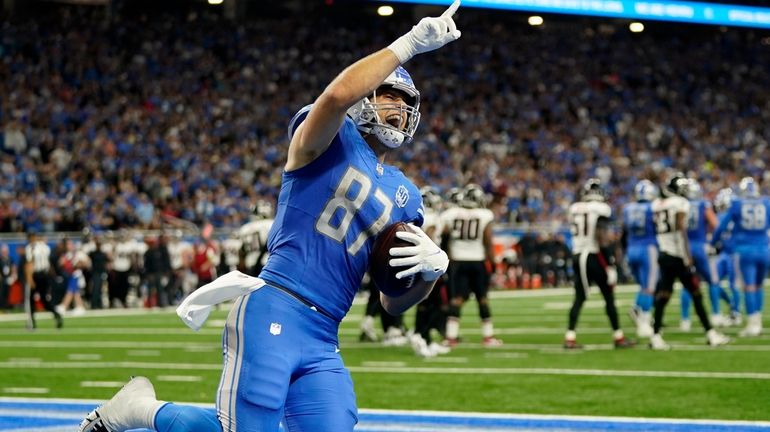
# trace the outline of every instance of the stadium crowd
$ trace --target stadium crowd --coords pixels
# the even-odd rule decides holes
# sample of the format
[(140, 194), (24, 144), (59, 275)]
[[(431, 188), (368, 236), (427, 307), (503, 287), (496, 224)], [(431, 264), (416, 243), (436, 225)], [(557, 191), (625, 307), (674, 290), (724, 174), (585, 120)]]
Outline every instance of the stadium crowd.
[[(241, 225), (258, 199), (276, 199), (287, 146), (286, 125), (292, 114), (313, 98), (341, 66), (383, 45), (410, 24), (409, 17), (384, 19), (374, 26), (324, 16), (311, 24), (294, 17), (232, 24), (215, 14), (147, 17), (131, 21), (83, 8), (56, 8), (30, 22), (1, 21), (0, 37), (0, 231), (78, 231), (82, 229), (158, 228), (181, 220), (227, 228)], [(422, 183), (445, 189), (475, 181), (494, 196), (493, 207), (499, 222), (563, 224), (578, 183), (588, 177), (599, 177), (609, 187), (610, 203), (617, 207), (629, 199), (634, 183), (667, 166), (685, 169), (701, 180), (707, 197), (746, 174), (770, 182), (764, 162), (770, 133), (766, 125), (770, 102), (763, 91), (770, 80), (770, 42), (745, 29), (724, 31), (701, 27), (632, 34), (620, 25), (557, 21), (540, 28), (527, 26), (520, 17), (468, 9), (458, 16), (468, 37), (442, 55), (408, 64), (423, 95), (425, 119), (413, 144), (395, 153), (393, 161)]]

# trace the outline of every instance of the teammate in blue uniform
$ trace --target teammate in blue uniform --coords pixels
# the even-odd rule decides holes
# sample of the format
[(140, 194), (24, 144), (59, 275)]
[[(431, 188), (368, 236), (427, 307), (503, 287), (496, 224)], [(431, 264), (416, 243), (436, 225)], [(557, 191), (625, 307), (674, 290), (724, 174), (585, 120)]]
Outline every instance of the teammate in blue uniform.
[(713, 237), (712, 242), (716, 242), (732, 221), (732, 239), (734, 248), (735, 268), (738, 280), (743, 287), (747, 316), (747, 327), (739, 333), (743, 336), (758, 336), (762, 333), (763, 285), (767, 268), (768, 240), (768, 229), (770, 229), (770, 200), (766, 197), (760, 195), (759, 187), (752, 177), (744, 177), (739, 184), (739, 197), (733, 199), (728, 210), (721, 218)]
[[(735, 326), (742, 325), (742, 316), (740, 312), (740, 294), (736, 284), (733, 257), (734, 248), (731, 235), (733, 222), (729, 222), (725, 230), (721, 233), (720, 238), (714, 238), (715, 247), (718, 252), (716, 263), (717, 278), (720, 284), (725, 279), (727, 279), (730, 292), (730, 324)], [(724, 188), (719, 191), (716, 196), (714, 202), (714, 206), (719, 218), (723, 217), (729, 208), (733, 197), (733, 192), (731, 188)]]
[(627, 247), (626, 256), (632, 273), (640, 287), (634, 306), (630, 313), (637, 326), (637, 336), (642, 337), (650, 337), (653, 332), (651, 324), (651, 312), (653, 301), (653, 295), (659, 275), (659, 271), (657, 262), (658, 252), (653, 214), (650, 203), (659, 196), (659, 190), (652, 181), (646, 179), (637, 183), (634, 189), (636, 202), (626, 204), (623, 209), (623, 234)]
[[(201, 408), (158, 402), (147, 378), (135, 377), (103, 406), (91, 412), (81, 425), (80, 431), (108, 432), (147, 427), (160, 431), (277, 431), (282, 420), (287, 431), (352, 431), (358, 419), (353, 383), (339, 353), (337, 334), (339, 323), (348, 311), (365, 272), (376, 234), (397, 221), (413, 222), (418, 227), (423, 221), (420, 191), (397, 168), (383, 164), (389, 151), (410, 142), (419, 122), (420, 96), (409, 75), (400, 65), (415, 55), (437, 49), (461, 36), (451, 18), (461, 2), (457, 0), (440, 17), (424, 19), (389, 46), (349, 66), (331, 82), (313, 104), (300, 110), (289, 123), (290, 145), (275, 219), (268, 240), (269, 258), (259, 277), (267, 284), (237, 299), (228, 318), (223, 338), (224, 366), (218, 393), (216, 416)], [(391, 249), (390, 265), (403, 268), (396, 277), (419, 275), (412, 289), (396, 298), (380, 295), (384, 309), (397, 315), (424, 298), (448, 266), (448, 257), (419, 227), (413, 232), (398, 232), (397, 236), (413, 245)]]
[[(722, 327), (729, 324), (728, 318), (720, 313), (720, 299), (724, 298), (729, 305), (730, 300), (728, 294), (720, 287), (716, 272), (716, 267), (712, 266), (709, 258), (707, 236), (709, 231), (713, 231), (717, 223), (717, 219), (713, 209), (708, 201), (704, 200), (701, 187), (695, 179), (689, 179), (688, 198), (690, 202), (690, 210), (688, 218), (688, 236), (692, 257), (696, 271), (709, 286), (709, 296), (711, 304), (711, 324), (718, 327)], [(682, 321), (680, 327), (688, 332), (691, 328), (690, 315), (691, 295), (685, 290), (681, 290), (681, 317)]]

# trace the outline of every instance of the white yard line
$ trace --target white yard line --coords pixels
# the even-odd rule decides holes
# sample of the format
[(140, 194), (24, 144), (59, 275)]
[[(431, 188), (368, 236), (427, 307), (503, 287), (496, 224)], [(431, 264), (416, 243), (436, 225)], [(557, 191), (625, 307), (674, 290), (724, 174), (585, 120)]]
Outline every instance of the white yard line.
[[(679, 378), (694, 379), (741, 379), (770, 380), (770, 373), (756, 372), (719, 372), (631, 370), (548, 368), (490, 368), (468, 367), (463, 368), (455, 367), (416, 367), (405, 362), (385, 362), (384, 366), (377, 362), (364, 362), (364, 366), (347, 366), (351, 372), (370, 373), (427, 374), (529, 375), (599, 376)], [(171, 370), (208, 370), (217, 371), (221, 370), (221, 364), (159, 363), (125, 362), (44, 362), (33, 364), (24, 364), (8, 362), (0, 362), (0, 368), (71, 369), (132, 369)]]
[(49, 388), (35, 387), (6, 387), (2, 389), (4, 393), (19, 394), (48, 394), (51, 390)]

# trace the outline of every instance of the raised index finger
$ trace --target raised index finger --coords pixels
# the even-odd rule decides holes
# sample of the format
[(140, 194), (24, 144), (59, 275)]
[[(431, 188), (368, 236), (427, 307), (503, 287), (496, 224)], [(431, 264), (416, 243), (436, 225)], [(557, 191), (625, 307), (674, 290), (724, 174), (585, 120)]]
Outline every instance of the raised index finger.
[(442, 13), (441, 17), (452, 17), (459, 7), (461, 2), (461, 0), (455, 0), (450, 6), (444, 13)]

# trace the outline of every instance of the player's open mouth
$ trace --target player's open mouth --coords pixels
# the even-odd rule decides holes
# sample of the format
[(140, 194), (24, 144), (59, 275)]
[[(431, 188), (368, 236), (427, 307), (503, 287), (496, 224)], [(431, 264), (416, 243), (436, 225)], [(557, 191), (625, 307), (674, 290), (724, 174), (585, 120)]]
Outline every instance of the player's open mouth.
[(387, 123), (394, 127), (399, 128), (401, 125), (402, 119), (400, 114), (390, 114), (386, 119)]

